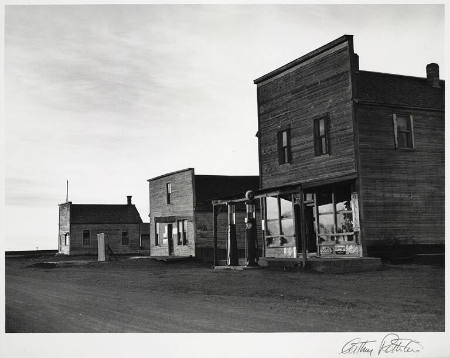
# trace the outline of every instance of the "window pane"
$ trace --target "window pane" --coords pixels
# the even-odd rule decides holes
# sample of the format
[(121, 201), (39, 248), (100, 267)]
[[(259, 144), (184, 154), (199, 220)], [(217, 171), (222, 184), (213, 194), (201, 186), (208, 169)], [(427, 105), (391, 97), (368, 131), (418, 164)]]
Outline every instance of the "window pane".
[(319, 136), (324, 136), (325, 134), (325, 123), (324, 119), (320, 119), (319, 122)]
[(285, 147), (287, 146), (287, 131), (283, 131), (282, 134), (282, 146)]
[(409, 118), (407, 117), (402, 116), (398, 116), (397, 119), (397, 127), (398, 131), (408, 131), (409, 129)]
[(284, 235), (292, 236), (295, 234), (294, 225), (292, 205), (292, 196), (290, 195), (285, 198), (280, 197), (281, 219), (282, 227), (282, 231)]
[(330, 214), (323, 214), (319, 215), (319, 233), (322, 234), (329, 234), (334, 233), (334, 216), (331, 212)]
[(326, 154), (327, 152), (326, 138), (324, 137), (322, 137), (321, 140), (321, 152), (322, 154)]
[(283, 162), (286, 163), (288, 162), (288, 148), (286, 148), (288, 147), (284, 148), (283, 155)]
[(409, 144), (410, 142), (410, 137), (409, 133), (402, 132), (398, 132), (398, 143), (399, 147), (403, 148), (407, 148), (411, 146)]
[(277, 198), (275, 197), (267, 197), (266, 200), (266, 204), (267, 226), (267, 232), (266, 234), (270, 236), (275, 235), (279, 235), (280, 231), (279, 225), (278, 206)]
[(353, 225), (352, 214), (350, 211), (349, 213), (345, 212), (339, 212), (341, 213), (337, 213), (337, 231), (338, 233), (349, 232), (353, 232)]

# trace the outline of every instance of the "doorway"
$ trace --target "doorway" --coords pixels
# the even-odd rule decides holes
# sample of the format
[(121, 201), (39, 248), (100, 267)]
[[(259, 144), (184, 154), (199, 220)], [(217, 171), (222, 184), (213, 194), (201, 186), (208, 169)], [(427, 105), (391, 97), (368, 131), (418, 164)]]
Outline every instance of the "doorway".
[(173, 224), (169, 224), (167, 225), (168, 235), (168, 252), (169, 256), (173, 255), (174, 254), (173, 233)]

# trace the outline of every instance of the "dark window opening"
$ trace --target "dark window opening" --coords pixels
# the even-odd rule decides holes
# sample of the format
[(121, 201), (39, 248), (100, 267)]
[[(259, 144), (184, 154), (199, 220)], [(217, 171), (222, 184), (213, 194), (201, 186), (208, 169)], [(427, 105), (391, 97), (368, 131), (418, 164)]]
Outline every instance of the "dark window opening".
[(412, 116), (406, 115), (394, 115), (394, 129), (395, 143), (395, 147), (402, 149), (402, 148), (413, 149), (414, 147), (413, 122)]
[(327, 116), (323, 117), (314, 119), (314, 137), (315, 155), (318, 156), (330, 153), (329, 148), (329, 139), (328, 141), (329, 134), (329, 130), (328, 117)]
[(87, 247), (90, 246), (90, 231), (88, 230), (83, 230), (82, 242), (83, 246)]
[(122, 245), (129, 245), (129, 241), (128, 232), (124, 231), (123, 233), (122, 231), (122, 239), (121, 241)]
[(167, 204), (170, 204), (171, 202), (171, 196), (172, 190), (171, 183), (167, 183), (166, 186), (166, 200)]
[(286, 129), (279, 132), (278, 133), (278, 146), (279, 164), (291, 163), (291, 152), (290, 129)]
[(187, 220), (179, 220), (177, 223), (178, 228), (177, 231), (177, 241), (178, 245), (186, 245), (187, 243), (187, 232), (186, 234), (187, 228)]

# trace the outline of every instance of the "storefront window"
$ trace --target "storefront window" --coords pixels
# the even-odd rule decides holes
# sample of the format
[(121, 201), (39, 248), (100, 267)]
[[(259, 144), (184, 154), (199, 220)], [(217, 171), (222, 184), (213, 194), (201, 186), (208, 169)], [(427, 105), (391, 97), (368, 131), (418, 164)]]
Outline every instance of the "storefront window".
[(270, 247), (295, 246), (295, 237), (294, 216), (292, 204), (293, 197), (291, 193), (285, 195), (275, 196), (266, 198), (266, 231), (267, 245)]
[(267, 230), (266, 235), (269, 236), (279, 235), (280, 231), (279, 223), (278, 208), (278, 201), (276, 197), (267, 197), (266, 200), (266, 206), (267, 226)]
[(280, 197), (281, 222), (282, 231), (281, 229), (281, 231), (283, 235), (290, 236), (295, 236), (294, 219), (292, 209), (292, 202), (291, 195), (287, 196), (290, 200)]

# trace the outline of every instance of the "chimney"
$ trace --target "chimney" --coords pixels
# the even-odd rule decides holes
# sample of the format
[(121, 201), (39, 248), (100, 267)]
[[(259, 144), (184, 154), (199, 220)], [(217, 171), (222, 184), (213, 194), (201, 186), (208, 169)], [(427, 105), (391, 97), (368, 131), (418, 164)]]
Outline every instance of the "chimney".
[(426, 66), (427, 81), (432, 87), (439, 88), (440, 88), (439, 79), (439, 65), (435, 63), (431, 63)]
[(127, 196), (127, 205), (132, 205), (132, 196)]

